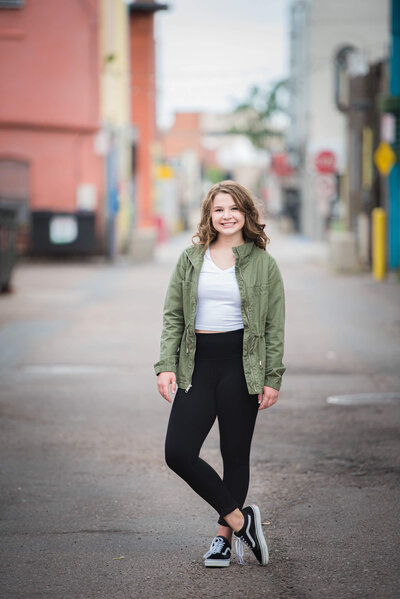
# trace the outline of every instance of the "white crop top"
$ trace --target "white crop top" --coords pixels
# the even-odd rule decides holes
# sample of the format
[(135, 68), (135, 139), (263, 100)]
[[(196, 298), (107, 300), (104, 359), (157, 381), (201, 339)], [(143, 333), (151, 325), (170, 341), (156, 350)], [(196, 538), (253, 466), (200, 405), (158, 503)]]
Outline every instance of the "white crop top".
[(225, 270), (219, 268), (213, 263), (210, 253), (209, 248), (207, 248), (200, 274), (198, 288), (198, 301), (195, 328), (199, 330), (208, 331), (233, 331), (243, 328), (243, 323), (241, 313), (241, 298), (235, 274), (235, 266)]

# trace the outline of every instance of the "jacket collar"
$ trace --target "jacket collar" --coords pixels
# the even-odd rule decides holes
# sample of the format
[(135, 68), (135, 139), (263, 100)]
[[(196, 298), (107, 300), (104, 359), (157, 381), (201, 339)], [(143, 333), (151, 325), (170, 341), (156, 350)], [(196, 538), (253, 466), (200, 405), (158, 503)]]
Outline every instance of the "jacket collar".
[[(255, 247), (254, 243), (250, 240), (246, 240), (245, 243), (238, 246), (232, 248), (236, 258), (238, 258), (238, 264), (242, 267), (246, 265)], [(193, 265), (200, 268), (204, 258), (204, 244), (197, 244), (199, 245), (194, 245), (187, 248), (186, 252)]]

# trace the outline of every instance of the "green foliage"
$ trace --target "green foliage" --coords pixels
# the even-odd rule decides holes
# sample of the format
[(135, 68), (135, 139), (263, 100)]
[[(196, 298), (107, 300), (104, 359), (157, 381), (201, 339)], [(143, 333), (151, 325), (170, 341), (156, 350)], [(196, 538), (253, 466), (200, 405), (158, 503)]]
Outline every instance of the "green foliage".
[(225, 179), (225, 172), (218, 168), (219, 167), (212, 166), (208, 166), (205, 170), (205, 178), (213, 184), (211, 185), (213, 185)]
[(246, 118), (246, 124), (243, 128), (235, 127), (231, 128), (230, 133), (246, 135), (252, 142), (255, 147), (260, 148), (265, 148), (267, 142), (270, 137), (282, 137), (283, 134), (271, 128), (271, 121), (272, 117), (278, 114), (287, 114), (285, 99), (288, 89), (288, 80), (285, 79), (277, 82), (272, 88), (267, 90), (255, 85), (249, 90), (249, 94), (247, 99), (236, 107), (234, 111), (237, 114), (242, 113)]

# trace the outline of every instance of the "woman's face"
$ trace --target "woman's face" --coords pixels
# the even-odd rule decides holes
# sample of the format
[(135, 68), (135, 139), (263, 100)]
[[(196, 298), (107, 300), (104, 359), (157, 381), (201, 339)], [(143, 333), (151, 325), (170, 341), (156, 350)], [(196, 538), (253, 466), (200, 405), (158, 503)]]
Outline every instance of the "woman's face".
[(230, 194), (220, 192), (215, 197), (212, 203), (211, 214), (212, 224), (219, 235), (228, 236), (232, 236), (240, 232), (243, 228), (245, 221), (244, 213), (240, 212), (234, 200)]

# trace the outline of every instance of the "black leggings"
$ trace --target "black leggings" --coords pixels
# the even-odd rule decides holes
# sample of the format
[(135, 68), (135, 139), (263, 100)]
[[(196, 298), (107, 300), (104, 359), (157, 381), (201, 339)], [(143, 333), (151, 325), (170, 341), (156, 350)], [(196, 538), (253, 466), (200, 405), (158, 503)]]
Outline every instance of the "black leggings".
[[(205, 500), (218, 512), (220, 525), (228, 526), (223, 517), (237, 508), (243, 507), (249, 484), (249, 461), (250, 449), (258, 408), (257, 395), (249, 395), (244, 376), (242, 359), (243, 329), (231, 332), (207, 334), (196, 333), (195, 366), (192, 379), (192, 387), (187, 393), (182, 389), (178, 389), (172, 406), (166, 438), (165, 452), (167, 465), (182, 478)], [(199, 457), (200, 450), (216, 418), (218, 418), (220, 437), (220, 446), (223, 463), (223, 481), (212, 467)]]

